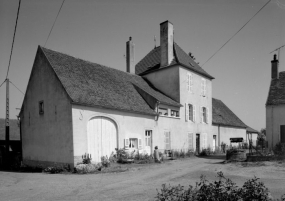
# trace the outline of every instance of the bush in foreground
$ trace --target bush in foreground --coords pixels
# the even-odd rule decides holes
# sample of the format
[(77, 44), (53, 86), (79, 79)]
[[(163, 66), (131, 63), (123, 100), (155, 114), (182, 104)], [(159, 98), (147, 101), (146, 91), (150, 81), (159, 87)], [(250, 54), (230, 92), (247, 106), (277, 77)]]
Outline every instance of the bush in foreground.
[[(233, 182), (229, 179), (225, 178), (222, 172), (217, 172), (219, 180), (212, 182), (207, 181), (205, 177), (201, 175), (200, 182), (196, 183), (196, 187), (190, 186), (186, 189), (184, 189), (184, 186), (179, 185), (174, 187), (163, 184), (161, 190), (157, 192), (156, 201), (203, 201), (205, 200), (210, 201), (250, 201), (255, 200), (262, 201), (273, 200), (269, 192), (268, 188), (266, 188), (263, 182), (258, 182), (258, 178), (255, 177), (246, 181), (242, 187), (240, 188)], [(281, 200), (285, 200), (285, 193), (281, 199)]]

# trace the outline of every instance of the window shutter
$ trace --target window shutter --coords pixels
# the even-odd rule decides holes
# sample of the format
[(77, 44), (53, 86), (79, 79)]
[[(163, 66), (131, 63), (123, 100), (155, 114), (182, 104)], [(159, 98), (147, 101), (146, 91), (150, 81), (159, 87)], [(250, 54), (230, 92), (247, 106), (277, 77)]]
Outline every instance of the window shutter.
[(203, 95), (203, 78), (201, 81), (201, 95)]
[(207, 146), (207, 135), (208, 134), (204, 133), (204, 147), (206, 150)]
[(207, 107), (206, 110), (206, 123), (210, 124), (209, 123), (209, 107)]
[(187, 73), (187, 91), (190, 91), (190, 75), (191, 74)]
[(196, 122), (196, 107), (197, 106), (193, 105), (193, 122)]
[(204, 78), (204, 88), (203, 95), (206, 95), (206, 80)]
[(140, 137), (138, 140), (138, 149), (142, 149), (142, 139)]
[(190, 91), (193, 92), (193, 77), (191, 73), (190, 76)]
[(129, 148), (129, 139), (125, 139), (124, 142), (124, 144), (125, 148)]
[(188, 122), (189, 118), (189, 107), (187, 103), (185, 103), (185, 121)]
[(192, 133), (188, 133), (188, 147), (189, 149), (193, 149), (193, 134)]
[(203, 107), (200, 107), (200, 120), (202, 124), (203, 121)]

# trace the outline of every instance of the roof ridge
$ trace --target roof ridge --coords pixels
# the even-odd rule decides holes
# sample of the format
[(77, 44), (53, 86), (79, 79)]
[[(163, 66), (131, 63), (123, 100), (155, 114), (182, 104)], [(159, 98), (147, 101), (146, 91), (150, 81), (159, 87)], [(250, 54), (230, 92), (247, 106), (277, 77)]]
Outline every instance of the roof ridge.
[(117, 69), (116, 69), (112, 67), (97, 63), (82, 59), (78, 57), (73, 56), (69, 54), (65, 53), (50, 49), (43, 47), (39, 45), (39, 47), (48, 51), (51, 51), (55, 53), (61, 54), (66, 56), (71, 57), (74, 59), (75, 59), (88, 63), (94, 65), (94, 64), (96, 65), (100, 65), (98, 66), (104, 67), (117, 71), (121, 72), (126, 73), (132, 76), (136, 76), (141, 77), (141, 76), (134, 74), (128, 73), (128, 72)]

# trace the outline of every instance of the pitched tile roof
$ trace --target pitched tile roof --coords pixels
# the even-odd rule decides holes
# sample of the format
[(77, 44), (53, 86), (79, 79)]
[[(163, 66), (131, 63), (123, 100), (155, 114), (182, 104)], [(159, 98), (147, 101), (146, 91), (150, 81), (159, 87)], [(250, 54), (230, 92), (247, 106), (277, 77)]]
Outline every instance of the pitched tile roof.
[(272, 79), (271, 82), (268, 96), (267, 100), (266, 105), (274, 105), (285, 104), (285, 71), (279, 73), (279, 79)]
[(41, 47), (39, 47), (44, 53), (66, 91), (73, 103), (82, 105), (102, 107), (105, 108), (121, 110), (130, 112), (155, 115), (156, 113), (146, 102), (138, 92), (135, 87), (136, 86), (143, 90), (151, 96), (162, 103), (169, 105), (180, 107), (180, 104), (151, 87), (142, 77), (118, 70), (94, 63), (86, 61), (61, 53)]
[(258, 134), (259, 132), (256, 130), (250, 127), (247, 127), (246, 129), (247, 133), (254, 133)]
[[(9, 122), (10, 123), (9, 126), (10, 127), (9, 134), (10, 140), (20, 140), (20, 130), (18, 124), (18, 120), (16, 119), (10, 119)], [(6, 128), (5, 119), (1, 118), (0, 119), (0, 140), (5, 140), (6, 138)]]
[(220, 100), (213, 98), (212, 99), (212, 123), (218, 125), (218, 124), (227, 126), (231, 126), (238, 127), (247, 128), (248, 126), (243, 123), (225, 104)]
[[(203, 69), (184, 51), (175, 43), (174, 44), (174, 59), (169, 66), (165, 66), (168, 67), (177, 64), (181, 65), (197, 73), (205, 76), (211, 79), (215, 78), (210, 75)], [(160, 67), (160, 47), (157, 47), (152, 50), (136, 65), (135, 69), (135, 73), (139, 75), (147, 74), (149, 72), (164, 68), (166, 67)]]

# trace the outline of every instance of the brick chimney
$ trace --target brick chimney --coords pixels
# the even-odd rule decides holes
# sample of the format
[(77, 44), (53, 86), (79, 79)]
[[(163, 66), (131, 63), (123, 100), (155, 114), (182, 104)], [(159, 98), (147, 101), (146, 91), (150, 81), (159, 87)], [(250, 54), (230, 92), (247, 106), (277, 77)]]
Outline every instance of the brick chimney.
[(126, 71), (129, 73), (135, 74), (135, 64), (134, 66), (135, 61), (134, 46), (134, 44), (132, 40), (132, 37), (129, 37), (129, 41), (127, 41), (126, 46)]
[(278, 79), (279, 77), (278, 66), (279, 62), (276, 58), (276, 54), (275, 53), (274, 58), (271, 62), (271, 78), (274, 79)]
[(160, 39), (161, 57), (161, 66), (169, 66), (172, 61), (174, 57), (173, 50), (173, 42), (174, 44), (173, 38), (174, 32), (173, 25), (171, 22), (167, 21), (160, 23)]

